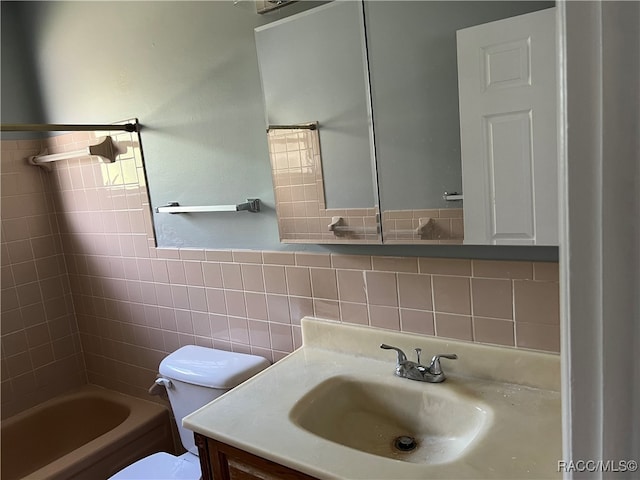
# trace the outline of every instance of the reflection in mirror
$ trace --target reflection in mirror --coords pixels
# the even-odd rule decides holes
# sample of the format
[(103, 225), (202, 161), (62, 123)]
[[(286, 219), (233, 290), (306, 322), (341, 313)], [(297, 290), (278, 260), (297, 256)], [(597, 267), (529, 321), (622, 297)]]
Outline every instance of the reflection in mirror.
[[(556, 98), (554, 27), (554, 1), (363, 1), (337, 1), (256, 29), (256, 41), (268, 125), (295, 125), (317, 121), (321, 156), (317, 158), (315, 174), (321, 175), (325, 205), (295, 204), (313, 200), (301, 196), (291, 199), (292, 184), (282, 189), (282, 172), (277, 174), (276, 199), (284, 191), (278, 210), (283, 241), (337, 243), (382, 240), (388, 244), (488, 244), (557, 245), (556, 128), (555, 110)], [(545, 28), (525, 26), (521, 19), (539, 14), (546, 19)], [(478, 37), (475, 30), (503, 31), (504, 37)], [(282, 163), (274, 159), (272, 147), (272, 165), (282, 170)], [(301, 216), (312, 209), (314, 217)], [(372, 230), (382, 228), (382, 237)]]
[(268, 133), (268, 141), (281, 243), (311, 242), (316, 243), (379, 243), (379, 230), (377, 226), (378, 210), (374, 208), (364, 209), (327, 209), (324, 191), (318, 122), (294, 126), (270, 126)]
[(558, 241), (557, 159), (555, 33), (555, 9), (547, 9), (464, 29), (458, 32), (458, 58), (463, 184), (465, 195), (465, 243), (541, 245), (556, 245)]
[[(256, 28), (255, 35), (265, 107), (281, 242), (335, 243), (381, 243), (377, 190), (375, 183), (373, 137), (362, 2), (333, 2)], [(297, 127), (311, 122), (318, 125), (316, 130), (305, 130)], [(309, 144), (318, 144), (312, 154)], [(273, 128), (277, 126), (292, 127), (288, 130)], [(283, 161), (286, 155), (288, 163), (285, 170)]]
[[(484, 158), (482, 170), (469, 168), (461, 162), (460, 113), (464, 105), (459, 105), (456, 31), (470, 27), (553, 7), (554, 2), (411, 1), (407, 2), (365, 1), (365, 14), (380, 198), (384, 243), (463, 243), (484, 244), (558, 244), (552, 239), (542, 238), (534, 223), (526, 240), (518, 233), (535, 206), (522, 197), (522, 186), (535, 183), (534, 177), (522, 177), (526, 158), (517, 154), (515, 164), (509, 164), (507, 154), (502, 155), (504, 171), (493, 171), (499, 150), (494, 149), (492, 158)], [(555, 112), (548, 119), (548, 112), (532, 111), (530, 132), (537, 140), (540, 127), (555, 130)], [(487, 138), (477, 137), (467, 143), (466, 158), (487, 152)], [(555, 182), (546, 175), (535, 180), (547, 190), (545, 194), (538, 192), (538, 197), (556, 198)], [(532, 73), (533, 87), (539, 90), (541, 82), (554, 103), (556, 86)], [(470, 197), (469, 185), (477, 185), (482, 191), (482, 201)], [(482, 125), (482, 119), (478, 116), (463, 123), (463, 137), (467, 134), (464, 125)], [(556, 213), (555, 204), (537, 209), (536, 214)], [(512, 41), (529, 38), (527, 33), (516, 29)], [(482, 64), (480, 58), (474, 58), (469, 68), (477, 72)], [(519, 97), (512, 97), (510, 111), (518, 110)], [(546, 57), (549, 67), (554, 68), (555, 54)], [(454, 197), (445, 194), (464, 193), (464, 202)], [(505, 188), (491, 188), (503, 177)], [(524, 210), (493, 208), (497, 205), (517, 207)], [(477, 205), (483, 205), (482, 219), (477, 220), (478, 210)], [(497, 63), (511, 56), (507, 54), (493, 58)], [(555, 157), (544, 152), (545, 158), (555, 165)], [(499, 89), (504, 94), (509, 87), (503, 83)], [(547, 151), (554, 150), (554, 138)], [(480, 223), (483, 229), (481, 234), (476, 232)], [(511, 147), (524, 148), (522, 142)], [(516, 226), (507, 223), (515, 219)], [(513, 48), (502, 48), (509, 53)], [(553, 217), (548, 223), (555, 225)]]

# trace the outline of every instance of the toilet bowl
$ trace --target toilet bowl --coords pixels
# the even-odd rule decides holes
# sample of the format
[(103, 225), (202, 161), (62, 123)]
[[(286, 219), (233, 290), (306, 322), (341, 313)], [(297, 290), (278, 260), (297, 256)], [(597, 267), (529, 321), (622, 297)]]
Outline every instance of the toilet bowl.
[(264, 358), (258, 356), (224, 351), (191, 345), (187, 345), (177, 350), (161, 361), (159, 370), (160, 374), (155, 383), (166, 388), (179, 431), (181, 441), (187, 452), (177, 457), (165, 452), (160, 452), (144, 458), (130, 465), (112, 476), (109, 480), (167, 480), (171, 479), (196, 480), (201, 478), (199, 459), (193, 433), (181, 425), (183, 418), (269, 366), (269, 362)]
[(175, 456), (165, 452), (159, 452), (142, 459), (125, 468), (109, 479), (118, 480), (172, 480), (176, 479), (187, 480), (196, 480), (201, 478), (201, 471), (199, 463), (199, 457), (189, 452), (179, 456)]

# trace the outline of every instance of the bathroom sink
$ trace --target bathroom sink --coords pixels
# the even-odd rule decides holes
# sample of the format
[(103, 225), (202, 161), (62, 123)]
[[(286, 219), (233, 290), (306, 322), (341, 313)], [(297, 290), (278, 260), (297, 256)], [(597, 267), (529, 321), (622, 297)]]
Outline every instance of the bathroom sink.
[(386, 381), (338, 375), (323, 381), (301, 398), (290, 411), (290, 418), (295, 424), (313, 434), (328, 440), (366, 453), (403, 461), (422, 464), (440, 464), (456, 460), (472, 449), (474, 442), (480, 439), (491, 422), (491, 412), (482, 402), (447, 385), (427, 384), (394, 378)]

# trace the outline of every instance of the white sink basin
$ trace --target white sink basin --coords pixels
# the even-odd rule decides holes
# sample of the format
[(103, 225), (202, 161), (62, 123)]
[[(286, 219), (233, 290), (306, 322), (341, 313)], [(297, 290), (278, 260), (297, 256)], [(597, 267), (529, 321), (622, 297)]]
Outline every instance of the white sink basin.
[[(437, 464), (449, 462), (460, 458), (482, 435), (491, 422), (491, 411), (479, 400), (441, 384), (430, 384), (395, 378), (385, 381), (344, 376), (334, 376), (317, 385), (296, 403), (290, 413), (291, 420), (300, 427), (324, 439), (367, 453), (408, 462), (426, 464)], [(396, 446), (396, 439), (401, 436), (415, 438), (415, 448), (405, 451)]]

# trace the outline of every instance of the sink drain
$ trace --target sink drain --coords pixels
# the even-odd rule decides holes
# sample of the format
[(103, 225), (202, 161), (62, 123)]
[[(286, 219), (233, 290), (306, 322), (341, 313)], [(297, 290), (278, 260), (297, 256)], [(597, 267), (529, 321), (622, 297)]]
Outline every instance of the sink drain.
[(408, 452), (413, 450), (417, 447), (417, 443), (414, 437), (408, 436), (399, 436), (394, 440), (393, 444), (396, 449), (404, 452)]

